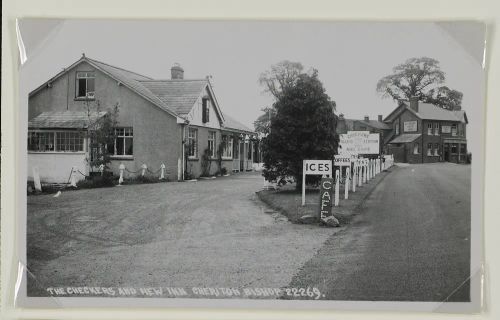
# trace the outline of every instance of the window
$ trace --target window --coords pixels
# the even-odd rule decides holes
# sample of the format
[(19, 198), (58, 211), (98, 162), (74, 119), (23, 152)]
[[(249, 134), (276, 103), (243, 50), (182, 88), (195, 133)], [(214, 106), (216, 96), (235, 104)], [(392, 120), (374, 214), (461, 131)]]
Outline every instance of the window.
[(439, 135), (439, 123), (434, 123), (434, 135)]
[(222, 157), (231, 159), (233, 154), (233, 139), (231, 136), (227, 135), (223, 135), (222, 138), (223, 146), (224, 146), (223, 150), (223, 154)]
[(115, 128), (115, 141), (114, 145), (108, 147), (108, 151), (112, 154), (118, 156), (133, 156), (133, 127), (125, 127), (123, 128)]
[(460, 136), (464, 136), (464, 126), (461, 122), (459, 125), (458, 123), (458, 135)]
[(413, 152), (415, 154), (419, 154), (419, 143), (415, 143), (414, 145)]
[(95, 95), (95, 76), (94, 72), (76, 72), (76, 97), (81, 98), (94, 99)]
[(188, 153), (188, 157), (193, 158), (197, 158), (198, 154), (197, 154), (198, 134), (198, 130), (193, 128), (189, 128), (188, 133), (188, 142), (187, 146), (186, 146), (188, 150), (187, 153)]
[(202, 101), (202, 122), (205, 123), (209, 122), (210, 112), (210, 106), (209, 99), (207, 98), (203, 98)]
[(217, 157), (216, 152), (216, 132), (214, 131), (209, 131), (208, 134), (208, 146), (210, 157), (215, 158)]
[(394, 122), (395, 135), (399, 135), (399, 118), (398, 120)]
[(439, 144), (437, 143), (435, 144), (434, 145), (434, 154), (435, 156), (439, 156)]
[(428, 123), (427, 126), (428, 129), (427, 132), (428, 135), (432, 135), (433, 133), (433, 125), (432, 123)]
[(452, 136), (457, 136), (457, 124), (452, 124), (451, 131)]
[(457, 149), (458, 147), (456, 143), (452, 143), (454, 144), (451, 144), (451, 153), (453, 154), (457, 154)]
[(460, 144), (460, 152), (463, 156), (464, 155), (467, 153), (466, 150), (466, 144)]
[(40, 132), (30, 131), (28, 134), (28, 150), (38, 152), (48, 152), (52, 151), (61, 152), (78, 152), (84, 150), (84, 140), (83, 133), (74, 131), (45, 132)]
[(432, 143), (428, 143), (427, 146), (427, 154), (428, 156), (432, 156), (433, 143), (432, 145)]

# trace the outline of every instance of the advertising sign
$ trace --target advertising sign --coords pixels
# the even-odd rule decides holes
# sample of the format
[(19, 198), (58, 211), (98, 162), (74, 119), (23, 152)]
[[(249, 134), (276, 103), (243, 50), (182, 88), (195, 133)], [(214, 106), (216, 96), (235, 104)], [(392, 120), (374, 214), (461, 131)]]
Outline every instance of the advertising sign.
[(404, 132), (416, 132), (417, 130), (417, 121), (405, 121), (404, 124)]
[(334, 179), (332, 178), (322, 178), (320, 184), (320, 192), (319, 211), (320, 219), (323, 220), (333, 215), (332, 210), (332, 201), (334, 194), (333, 195)]
[(367, 131), (348, 131), (348, 134), (340, 134), (340, 142), (339, 153), (342, 154), (356, 155), (361, 154), (379, 154), (379, 134), (377, 133), (372, 134)]
[(351, 156), (343, 155), (335, 155), (334, 161), (334, 165), (337, 166), (350, 166), (352, 161)]
[(305, 195), (306, 175), (323, 175), (327, 176), (332, 177), (333, 168), (332, 164), (332, 160), (303, 160), (303, 168), (302, 191), (302, 206), (306, 205), (305, 204)]
[(444, 125), (440, 128), (442, 128), (441, 131), (442, 129), (442, 133), (451, 133), (451, 126), (446, 126)]

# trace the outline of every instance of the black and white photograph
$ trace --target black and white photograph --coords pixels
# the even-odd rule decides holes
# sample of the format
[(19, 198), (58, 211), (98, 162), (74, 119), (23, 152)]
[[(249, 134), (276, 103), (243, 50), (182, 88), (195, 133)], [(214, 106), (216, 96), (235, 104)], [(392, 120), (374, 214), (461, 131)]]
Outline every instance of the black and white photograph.
[(18, 40), (20, 51), (20, 147), (24, 170), (19, 178), (21, 194), (21, 263), (24, 276), (20, 281), (23, 305), (35, 301), (44, 306), (140, 305), (150, 300), (162, 306), (294, 307), (351, 309), (420, 310), (431, 311), (452, 306), (477, 311), (480, 305), (482, 266), (482, 186), (484, 143), (485, 65), (485, 24), (476, 21), (414, 22), (259, 21), (30, 19), (19, 20)]

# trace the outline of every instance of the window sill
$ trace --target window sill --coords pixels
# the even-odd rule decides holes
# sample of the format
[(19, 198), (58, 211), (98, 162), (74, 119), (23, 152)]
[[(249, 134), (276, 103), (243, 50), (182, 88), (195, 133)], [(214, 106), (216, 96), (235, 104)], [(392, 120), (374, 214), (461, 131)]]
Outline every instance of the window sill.
[(74, 100), (77, 101), (94, 101), (97, 99), (93, 98), (79, 97), (75, 97)]
[(118, 155), (114, 155), (109, 157), (111, 158), (109, 159), (114, 160), (134, 160), (134, 157), (129, 155), (125, 156)]
[(86, 154), (86, 152), (82, 151), (28, 151), (28, 154)]

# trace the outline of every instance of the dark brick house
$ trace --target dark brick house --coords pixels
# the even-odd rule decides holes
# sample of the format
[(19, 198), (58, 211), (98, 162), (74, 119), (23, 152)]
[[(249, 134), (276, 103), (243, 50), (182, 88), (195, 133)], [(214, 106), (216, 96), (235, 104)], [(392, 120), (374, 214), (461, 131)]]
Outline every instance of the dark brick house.
[(369, 116), (365, 116), (363, 120), (353, 119), (346, 119), (343, 114), (339, 114), (337, 122), (336, 130), (337, 134), (345, 134), (349, 131), (368, 131), (371, 133), (378, 133), (379, 135), (380, 146), (379, 149), (381, 153), (386, 142), (393, 128), (382, 120), (382, 115), (378, 115), (378, 120), (373, 120), (369, 119)]
[(403, 103), (384, 119), (384, 122), (388, 124), (391, 128), (385, 148), (386, 154), (393, 154), (396, 162), (417, 163), (425, 163), (445, 161), (457, 163), (465, 163), (467, 160), (467, 150), (466, 127), (468, 121), (465, 111), (461, 110), (447, 110), (439, 107), (432, 104), (420, 102), (416, 99), (410, 99), (410, 101)]
[(202, 174), (201, 158), (206, 149), (210, 154), (210, 176), (218, 170), (216, 152), (218, 145), (224, 142), (222, 165), (229, 172), (252, 169), (255, 132), (223, 113), (208, 79), (184, 79), (184, 70), (177, 64), (170, 69), (171, 79), (159, 80), (83, 56), (80, 59), (30, 93), (28, 103), (28, 179), (32, 179), (32, 167), (38, 167), (42, 182), (66, 182), (73, 167), (86, 174), (95, 169), (89, 167), (89, 158), (93, 156), (89, 146), (87, 131), (89, 120), (88, 107), (99, 105), (101, 112), (96, 112), (93, 117), (103, 117), (107, 110), (119, 104), (118, 123), (115, 133), (116, 137), (114, 145), (106, 147), (112, 152), (111, 170), (117, 175), (119, 165), (123, 163), (130, 172), (138, 172), (144, 163), (155, 172), (165, 163), (168, 179), (173, 180), (182, 180), (185, 172), (196, 178)]

